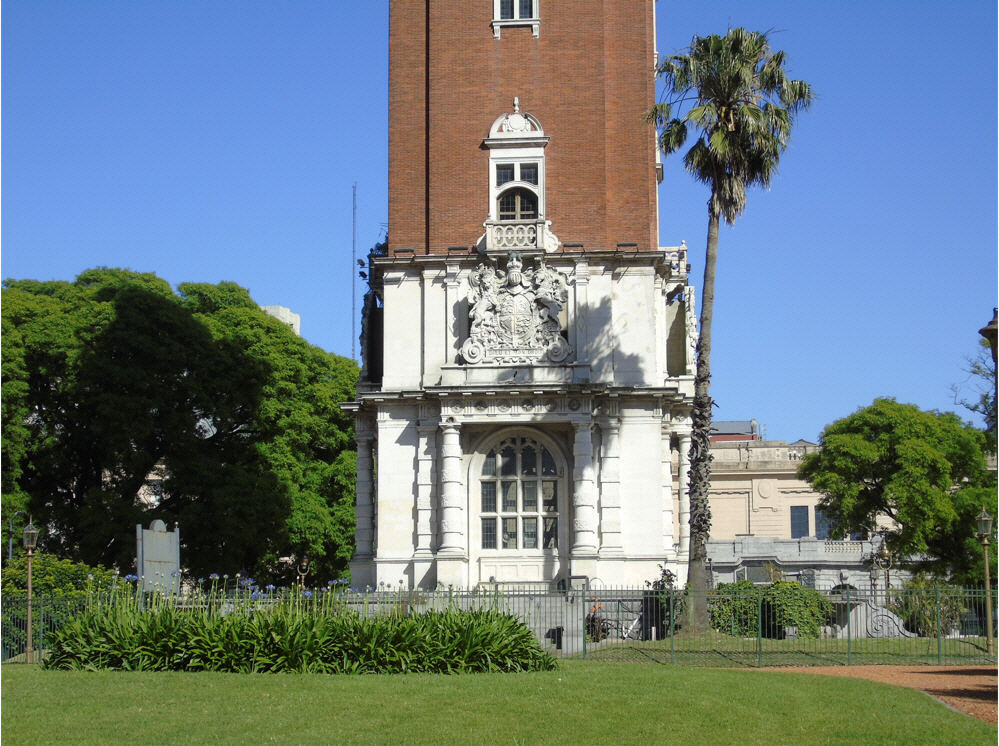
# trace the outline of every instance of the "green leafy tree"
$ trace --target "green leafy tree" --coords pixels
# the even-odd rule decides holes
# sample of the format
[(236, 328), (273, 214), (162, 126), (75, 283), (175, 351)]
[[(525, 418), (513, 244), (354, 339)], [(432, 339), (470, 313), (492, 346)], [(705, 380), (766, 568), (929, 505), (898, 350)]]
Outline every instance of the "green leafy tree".
[[(996, 362), (992, 355), (988, 344), (984, 339), (980, 339), (977, 354), (967, 359), (967, 368), (968, 378), (965, 384), (952, 386), (955, 402), (980, 418), (984, 425), (984, 429), (990, 436), (986, 446), (990, 452), (996, 453), (997, 415), (997, 400), (996, 396), (997, 372)], [(967, 398), (967, 388), (971, 388), (971, 399)]]
[(911, 558), (919, 568), (953, 576), (959, 582), (981, 582), (984, 572), (981, 546), (975, 537), (975, 515), (985, 506), (994, 516), (996, 512), (995, 472), (986, 471), (983, 452), (984, 434), (953, 414), (921, 411), (918, 407), (883, 398), (826, 427), (820, 438), (821, 450), (805, 456), (798, 473), (823, 495), (820, 505), (830, 518), (834, 537), (855, 531), (882, 531), (889, 550), (896, 556)]
[[(18, 354), (4, 370), (5, 436), (9, 410), (24, 434), (3, 445), (6, 495), (20, 496), (43, 530), (39, 544), (44, 551), (89, 563), (130, 569), (135, 551), (135, 525), (158, 518), (181, 525), (182, 563), (194, 574), (243, 571), (271, 575), (281, 572), (278, 558), (309, 553), (320, 571), (334, 576), (345, 568), (353, 532), (344, 505), (353, 503), (353, 482), (343, 477), (344, 451), (351, 447), (350, 423), (336, 405), (352, 395), (357, 365), (313, 347), (257, 307), (246, 291), (233, 283), (182, 285), (180, 295), (155, 276), (110, 268), (86, 271), (73, 282), (7, 281), (3, 291), (3, 330), (14, 330)], [(162, 492), (151, 502), (138, 498), (154, 468), (163, 470)]]
[[(695, 178), (709, 186), (708, 227), (692, 417), (693, 428), (690, 452), (690, 543), (688, 582), (693, 589), (706, 590), (709, 584), (706, 562), (706, 547), (711, 521), (708, 499), (710, 475), (709, 439), (712, 402), (709, 391), (713, 309), (720, 220), (732, 225), (745, 209), (748, 186), (769, 186), (788, 141), (795, 115), (810, 104), (813, 92), (807, 83), (787, 78), (784, 52), (771, 50), (766, 34), (737, 28), (722, 36), (695, 37), (685, 54), (667, 56), (657, 68), (666, 88), (666, 99), (654, 107), (649, 118), (657, 126), (660, 146), (667, 156), (684, 147), (690, 129), (699, 135), (684, 157), (684, 166)], [(707, 629), (708, 617), (704, 601), (690, 603), (688, 624), (699, 630)]]

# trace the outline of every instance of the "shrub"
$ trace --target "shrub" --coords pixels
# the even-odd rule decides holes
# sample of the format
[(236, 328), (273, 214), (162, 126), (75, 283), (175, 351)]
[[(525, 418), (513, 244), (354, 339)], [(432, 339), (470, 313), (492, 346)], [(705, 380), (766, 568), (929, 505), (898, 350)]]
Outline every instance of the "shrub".
[(715, 592), (709, 599), (709, 613), (712, 627), (717, 630), (738, 637), (754, 636), (757, 634), (759, 617), (759, 597), (761, 592), (751, 581), (744, 580), (734, 583), (720, 583)]
[(815, 638), (820, 636), (822, 627), (827, 623), (833, 612), (832, 604), (820, 592), (791, 581), (777, 581), (764, 590), (764, 601), (770, 605), (773, 623), (778, 631), (795, 625), (798, 637)]
[(798, 637), (811, 638), (819, 637), (822, 627), (832, 614), (832, 604), (818, 592), (794, 582), (781, 580), (766, 586), (757, 587), (751, 581), (745, 580), (736, 583), (719, 585), (716, 594), (709, 602), (709, 611), (712, 627), (717, 630), (735, 636), (754, 636), (758, 634), (772, 638), (783, 638), (788, 627), (796, 627)]
[(664, 565), (659, 564), (660, 577), (653, 581), (646, 581), (646, 586), (649, 590), (643, 600), (643, 614), (648, 628), (655, 627), (661, 635), (672, 634), (672, 630), (678, 627), (686, 602), (686, 591), (675, 587), (676, 575)]
[[(33, 616), (32, 621), (33, 648), (43, 646), (48, 637), (83, 607), (90, 590), (107, 588), (116, 582), (114, 573), (107, 569), (74, 562), (44, 552), (33, 555), (32, 566)], [(2, 577), (3, 604), (2, 613), (2, 632), (3, 660), (25, 651), (27, 640), (27, 557), (14, 558), (4, 569)]]
[[(962, 603), (962, 599), (953, 595), (949, 589), (942, 589), (938, 592), (939, 581), (926, 575), (918, 575), (904, 585), (903, 591), (893, 593), (887, 607), (902, 619), (907, 630), (925, 637), (935, 637), (939, 634), (947, 635), (960, 624), (961, 617), (967, 610)], [(938, 602), (939, 604), (939, 625), (938, 622)]]
[(210, 602), (186, 607), (154, 600), (149, 609), (120, 597), (116, 603), (94, 604), (55, 633), (45, 667), (55, 669), (173, 670), (203, 670), (231, 672), (401, 673), (406, 672), (454, 673), (458, 672), (552, 670), (557, 664), (520, 620), (493, 610), (464, 611), (460, 610), (432, 611), (419, 614), (365, 617), (348, 609), (295, 593), (264, 602), (238, 598), (223, 604)]
[[(36, 553), (32, 561), (32, 582), (33, 592), (45, 596), (84, 592), (94, 588), (106, 588), (114, 582), (115, 574), (110, 570), (100, 567), (95, 567), (65, 559), (60, 559), (49, 553)], [(3, 570), (1, 587), (4, 594), (27, 590), (27, 557), (19, 557), (11, 560)]]

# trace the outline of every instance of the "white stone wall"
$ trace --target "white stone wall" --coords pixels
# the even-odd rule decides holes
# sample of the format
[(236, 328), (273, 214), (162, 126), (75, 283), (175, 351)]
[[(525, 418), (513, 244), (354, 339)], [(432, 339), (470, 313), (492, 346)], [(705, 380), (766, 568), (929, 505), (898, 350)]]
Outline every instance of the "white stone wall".
[[(674, 297), (685, 288), (685, 276), (675, 268), (686, 264), (670, 254), (590, 252), (545, 256), (546, 265), (570, 279), (559, 319), (572, 354), (562, 362), (467, 363), (458, 352), (470, 333), (470, 279), (484, 256), (376, 259), (372, 270), (380, 277), (384, 320), (384, 371), (382, 381), (360, 386), (359, 400), (348, 407), (370, 426), (374, 492), (371, 522), (373, 557), (357, 556), (352, 566), (355, 582), (396, 587), (475, 586), (492, 578), (501, 583), (550, 582), (583, 575), (596, 585), (639, 585), (658, 576), (658, 565), (666, 561), (682, 577), (687, 558), (675, 550), (682, 533), (678, 512), (684, 505), (673, 470), (676, 429), (688, 421), (693, 376), (668, 376), (669, 361), (688, 341), (673, 338), (687, 327), (674, 322), (683, 305)], [(489, 443), (507, 431), (529, 433), (558, 453), (560, 502), (558, 551), (483, 550), (480, 535), (478, 471)], [(527, 256), (524, 269), (541, 266)]]

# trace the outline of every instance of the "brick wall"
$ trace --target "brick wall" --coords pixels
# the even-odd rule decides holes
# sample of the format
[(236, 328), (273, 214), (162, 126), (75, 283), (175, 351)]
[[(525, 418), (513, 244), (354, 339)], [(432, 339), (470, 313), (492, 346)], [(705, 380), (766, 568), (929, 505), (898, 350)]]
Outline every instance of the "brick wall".
[(618, 242), (636, 242), (640, 250), (656, 249), (654, 137), (643, 116), (654, 100), (652, 0), (602, 0), (542, 1), (540, 39), (533, 38), (530, 27), (505, 27), (499, 40), (492, 38), (492, 0), (392, 0), (390, 16), (389, 252), (408, 247), (418, 253), (445, 253), (449, 246), (473, 244), (481, 235), (489, 210), (488, 151), (481, 145), (497, 115), (512, 111), (513, 96), (519, 96), (521, 110), (537, 117), (551, 139), (546, 149), (546, 216), (562, 242), (583, 243), (587, 249), (613, 249)]

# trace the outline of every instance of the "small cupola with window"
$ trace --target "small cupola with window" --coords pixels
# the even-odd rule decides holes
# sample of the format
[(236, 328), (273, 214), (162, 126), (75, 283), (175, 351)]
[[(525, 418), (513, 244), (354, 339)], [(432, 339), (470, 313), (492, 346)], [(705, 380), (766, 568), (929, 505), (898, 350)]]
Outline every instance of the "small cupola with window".
[(549, 140), (537, 118), (530, 114), (521, 112), (518, 98), (513, 99), (513, 113), (505, 113), (495, 120), (484, 143), (489, 152), (489, 216), (484, 225), (486, 231), (479, 243), (479, 248), (487, 254), (491, 252), (504, 253), (514, 250), (529, 254), (555, 251), (559, 245), (558, 238), (550, 231), (550, 222), (545, 217), (545, 159), (544, 152)]

